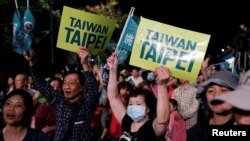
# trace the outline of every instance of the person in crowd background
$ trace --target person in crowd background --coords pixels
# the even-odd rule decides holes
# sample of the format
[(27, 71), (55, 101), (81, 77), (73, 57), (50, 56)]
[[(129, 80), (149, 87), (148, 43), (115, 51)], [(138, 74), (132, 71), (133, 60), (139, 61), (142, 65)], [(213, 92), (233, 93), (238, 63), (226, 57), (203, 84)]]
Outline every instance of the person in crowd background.
[(125, 80), (125, 76), (122, 74), (118, 74), (118, 83), (124, 82)]
[(157, 89), (157, 85), (155, 81), (155, 76), (154, 72), (148, 71), (143, 71), (141, 77), (142, 75), (143, 81), (144, 82), (142, 82), (137, 86), (140, 88), (146, 89), (150, 91), (155, 95), (153, 96), (157, 97), (158, 92)]
[(23, 73), (18, 73), (15, 78), (15, 89), (23, 89), (27, 91), (32, 97), (36, 94), (36, 90), (32, 89), (31, 90), (28, 86), (28, 75)]
[(100, 94), (104, 86), (102, 76), (100, 69), (99, 69), (97, 64), (94, 64), (93, 67), (92, 71), (95, 76), (97, 81), (98, 81), (99, 85), (98, 86), (98, 91)]
[(35, 89), (34, 86), (34, 85), (33, 81), (32, 76), (29, 75), (28, 77), (27, 86), (28, 84), (28, 89)]
[(171, 75), (167, 84), (168, 94), (168, 98), (171, 99), (173, 98), (173, 93), (175, 88), (176, 89), (177, 88), (179, 84), (178, 83), (177, 78), (176, 78), (172, 76)]
[(130, 76), (130, 74), (128, 70), (126, 69), (124, 69), (120, 71), (119, 74), (121, 74), (125, 77), (125, 81), (127, 81), (129, 76)]
[(177, 105), (178, 105), (176, 100), (174, 99), (169, 99), (170, 105), (170, 115), (169, 124), (166, 132), (166, 136), (165, 137), (166, 141), (186, 141), (186, 131), (185, 122), (183, 118), (177, 118), (175, 117), (179, 114), (177, 109)]
[(5, 124), (4, 128), (1, 130), (0, 137), (0, 141), (49, 141), (49, 137), (45, 134), (38, 130), (30, 128), (32, 113), (33, 104), (32, 99), (29, 93), (26, 91), (22, 89), (16, 89), (9, 93), (5, 98), (3, 102), (3, 117)]
[[(103, 110), (101, 106), (99, 105), (97, 105), (93, 118), (91, 122), (91, 128), (90, 135), (91, 133), (90, 138), (91, 136), (90, 140), (98, 140), (102, 133), (104, 129), (101, 128), (101, 117)], [(104, 88), (104, 85), (102, 77), (102, 71), (101, 73), (99, 66), (98, 68), (98, 64), (93, 64), (93, 66), (92, 71), (98, 83), (98, 92), (100, 96)]]
[(14, 78), (10, 76), (11, 77), (8, 77), (7, 83), (6, 94), (8, 94), (15, 89), (15, 82)]
[(38, 105), (38, 103), (36, 103), (37, 99), (40, 94), (40, 92), (34, 89), (29, 88), (28, 85), (29, 87), (28, 82), (28, 75), (23, 73), (18, 73), (15, 78), (15, 89), (23, 89), (25, 90), (32, 96), (33, 100), (33, 105), (32, 120), (31, 127), (34, 128), (35, 128), (35, 117), (34, 117), (36, 109), (37, 109)]
[(196, 99), (197, 89), (191, 85), (189, 83), (187, 80), (179, 79), (179, 87), (176, 88), (173, 93), (173, 99), (177, 100), (178, 106), (177, 108), (180, 114), (176, 116), (180, 118), (181, 118), (181, 115), (184, 118), (186, 125), (187, 130), (197, 123), (198, 112), (199, 104), (198, 100)]
[(137, 67), (132, 67), (131, 76), (128, 77), (127, 81), (129, 82), (136, 87), (138, 87), (141, 82), (143, 82), (143, 78), (141, 76), (139, 70), (141, 70)]
[[(56, 127), (56, 115), (54, 107), (47, 102), (45, 98), (45, 101), (39, 105), (35, 113), (35, 129), (39, 129), (40, 130), (44, 133), (50, 136), (50, 138), (54, 138), (53, 137)], [(50, 85), (55, 89), (53, 90), (62, 90), (62, 83), (63, 83), (61, 79), (59, 78), (54, 78), (49, 81)], [(41, 100), (44, 97), (40, 97)]]

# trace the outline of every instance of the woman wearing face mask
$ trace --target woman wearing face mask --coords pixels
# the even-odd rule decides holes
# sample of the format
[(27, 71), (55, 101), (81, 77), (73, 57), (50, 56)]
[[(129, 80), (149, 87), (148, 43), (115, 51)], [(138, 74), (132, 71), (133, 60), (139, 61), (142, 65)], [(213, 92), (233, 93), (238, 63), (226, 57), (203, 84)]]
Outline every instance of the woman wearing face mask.
[(154, 104), (154, 95), (147, 90), (137, 89), (133, 92), (129, 98), (128, 106), (126, 107), (121, 101), (118, 96), (117, 81), (117, 73), (118, 61), (117, 56), (114, 52), (107, 60), (108, 65), (109, 69), (109, 73), (108, 94), (108, 98), (110, 102), (111, 109), (117, 120), (121, 124), (122, 128), (122, 134), (119, 141), (155, 141), (158, 137), (162, 135), (166, 132), (167, 122), (169, 118), (169, 102), (167, 96), (167, 90), (166, 86), (169, 76), (169, 72), (167, 68), (163, 67), (158, 67), (155, 72), (156, 76), (156, 82), (158, 85), (158, 91), (157, 104)]

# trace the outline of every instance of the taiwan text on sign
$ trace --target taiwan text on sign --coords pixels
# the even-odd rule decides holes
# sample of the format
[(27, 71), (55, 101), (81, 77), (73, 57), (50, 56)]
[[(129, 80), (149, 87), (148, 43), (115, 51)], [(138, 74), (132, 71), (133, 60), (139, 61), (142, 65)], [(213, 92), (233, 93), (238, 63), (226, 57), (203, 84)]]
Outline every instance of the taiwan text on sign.
[(166, 66), (170, 69), (171, 75), (180, 78), (192, 81), (195, 81), (200, 70), (201, 65), (204, 58), (207, 47), (210, 39), (210, 35), (205, 34), (192, 31), (184, 29), (161, 23), (143, 18), (141, 19), (137, 32), (130, 59), (130, 64), (136, 66), (141, 67), (145, 69), (151, 70), (155, 70), (156, 67), (162, 65)]
[(57, 43), (57, 47), (60, 48), (70, 51), (74, 52), (78, 52), (80, 46), (88, 47), (90, 53), (95, 55), (100, 53), (104, 51), (106, 48), (109, 42), (115, 27), (115, 21), (102, 16), (86, 12), (68, 7), (64, 6), (61, 21), (60, 26)]

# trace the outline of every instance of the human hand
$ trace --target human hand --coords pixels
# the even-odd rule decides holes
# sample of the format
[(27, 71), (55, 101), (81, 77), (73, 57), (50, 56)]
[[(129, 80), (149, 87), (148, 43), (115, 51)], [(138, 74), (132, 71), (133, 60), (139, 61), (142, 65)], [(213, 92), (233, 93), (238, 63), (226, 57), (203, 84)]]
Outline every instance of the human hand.
[(47, 133), (49, 133), (49, 126), (46, 126), (42, 128), (42, 132), (46, 134)]
[(54, 130), (55, 132), (55, 125), (51, 125), (53, 126), (46, 126), (42, 128), (42, 132), (46, 134), (51, 134)]
[(156, 77), (156, 83), (159, 85), (166, 85), (169, 79), (170, 75), (169, 69), (163, 66), (159, 66), (161, 67), (157, 67), (155, 71)]
[(28, 61), (30, 66), (32, 66), (36, 63), (37, 59), (36, 61), (36, 56), (34, 50), (32, 49), (29, 51), (25, 51), (24, 49), (23, 54), (24, 58)]
[(107, 64), (109, 71), (116, 71), (118, 66), (118, 60), (117, 55), (118, 54), (114, 53), (107, 59)]
[(36, 91), (33, 97), (33, 100), (37, 100), (41, 95), (40, 91)]
[(88, 61), (89, 53), (86, 47), (80, 47), (80, 50), (78, 56), (79, 54), (80, 62), (82, 65), (87, 64), (88, 64)]
[(210, 58), (208, 56), (202, 63), (202, 68), (206, 69), (208, 67)]

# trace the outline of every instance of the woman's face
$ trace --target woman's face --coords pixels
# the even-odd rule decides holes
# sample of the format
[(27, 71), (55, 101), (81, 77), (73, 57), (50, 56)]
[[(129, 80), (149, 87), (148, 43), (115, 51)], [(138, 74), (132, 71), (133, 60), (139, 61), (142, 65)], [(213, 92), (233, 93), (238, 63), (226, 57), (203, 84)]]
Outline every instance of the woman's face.
[(24, 117), (24, 115), (26, 108), (24, 103), (24, 99), (19, 95), (15, 95), (13, 96), (6, 100), (6, 101), (3, 107), (3, 117), (6, 124), (13, 125), (20, 125)]
[(203, 75), (199, 75), (196, 81), (197, 84), (202, 84), (200, 83), (204, 82), (204, 78)]
[(231, 90), (225, 87), (224, 87), (217, 85), (212, 85), (207, 89), (206, 94), (206, 96), (209, 108), (215, 113), (220, 114), (221, 114), (228, 111), (232, 110), (232, 105), (230, 105), (230, 104), (226, 102), (217, 104), (211, 104), (211, 100), (212, 100), (216, 97), (221, 96), (219, 95), (223, 95), (231, 91)]
[(127, 99), (130, 93), (130, 91), (126, 88), (121, 88), (119, 92), (120, 97), (123, 103), (126, 104), (127, 103)]
[(119, 74), (118, 82), (123, 82), (124, 81), (124, 77), (123, 77), (120, 75)]
[(172, 112), (176, 110), (176, 107), (171, 103), (169, 104), (170, 108), (170, 112)]
[(32, 76), (29, 76), (28, 79), (28, 83), (31, 84), (33, 83), (33, 79)]
[(136, 97), (131, 97), (130, 96), (128, 105), (133, 105), (142, 106), (146, 107), (146, 112), (144, 113), (148, 113), (149, 112), (149, 108), (146, 106), (145, 99), (143, 96), (140, 95)]
[(121, 96), (126, 97), (130, 94), (130, 90), (129, 92), (128, 88), (121, 88), (119, 92)]
[(14, 81), (15, 80), (11, 77), (9, 77), (8, 80), (8, 85), (10, 86), (15, 84)]

